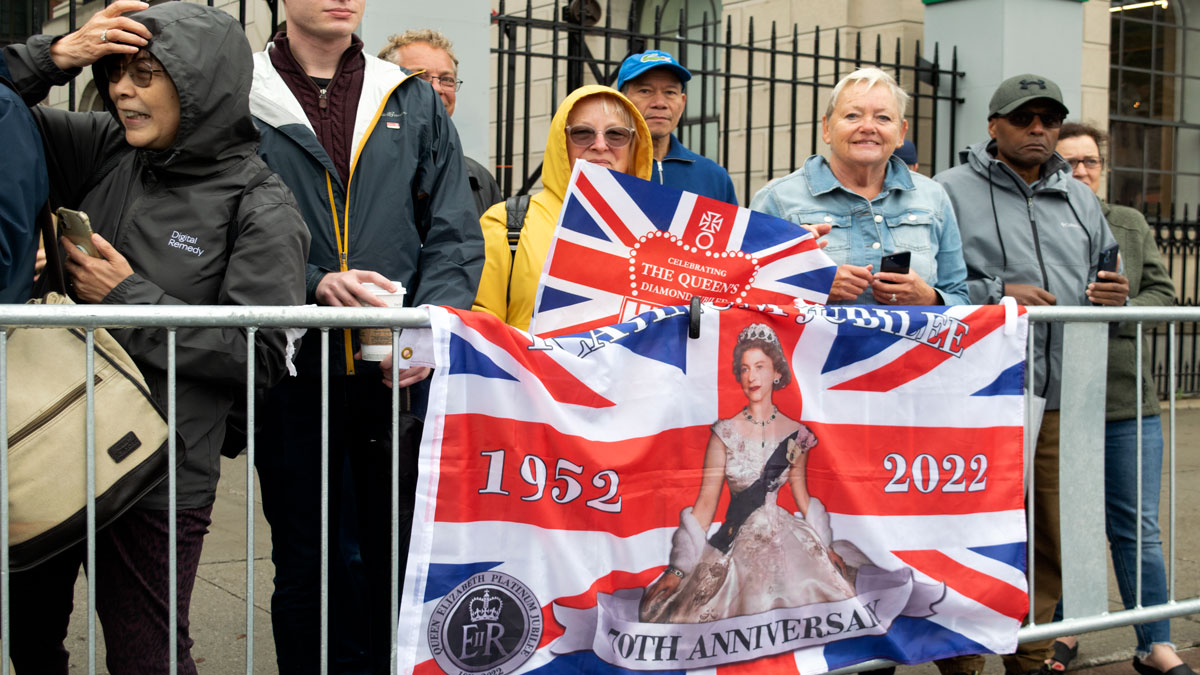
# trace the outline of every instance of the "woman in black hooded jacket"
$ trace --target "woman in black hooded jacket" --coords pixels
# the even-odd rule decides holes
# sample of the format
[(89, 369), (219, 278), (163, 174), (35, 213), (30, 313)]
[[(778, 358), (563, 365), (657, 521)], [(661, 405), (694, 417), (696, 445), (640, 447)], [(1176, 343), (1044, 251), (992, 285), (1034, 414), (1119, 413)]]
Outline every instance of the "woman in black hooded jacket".
[[(171, 2), (150, 8), (137, 0), (118, 0), (66, 37), (34, 36), (25, 44), (6, 47), (3, 55), (19, 92), (32, 109), (44, 138), (53, 204), (87, 212), (101, 259), (67, 248), (65, 266), (79, 302), (136, 305), (302, 305), (309, 235), (290, 192), (255, 154), (259, 138), (250, 116), (251, 51), (240, 26), (226, 13), (196, 4)], [(176, 420), (184, 461), (177, 471), (178, 673), (195, 673), (188, 633), (188, 605), (219, 476), (219, 453), (234, 392), (245, 385), (247, 339), (241, 328), (178, 328), (176, 335)], [(167, 673), (169, 660), (168, 612), (167, 489), (166, 480), (96, 536), (97, 612), (105, 630), (107, 665), (112, 673)], [(84, 556), (82, 544), (12, 578), (12, 661), (20, 672), (66, 673), (68, 655), (63, 645), (71, 608), (74, 581)], [(156, 329), (120, 329), (111, 332), (136, 362), (163, 409), (167, 409), (167, 332)], [(89, 64), (106, 113), (72, 113), (33, 105), (54, 86), (66, 83)], [(286, 370), (284, 331), (263, 329), (254, 340), (257, 385), (276, 383)]]

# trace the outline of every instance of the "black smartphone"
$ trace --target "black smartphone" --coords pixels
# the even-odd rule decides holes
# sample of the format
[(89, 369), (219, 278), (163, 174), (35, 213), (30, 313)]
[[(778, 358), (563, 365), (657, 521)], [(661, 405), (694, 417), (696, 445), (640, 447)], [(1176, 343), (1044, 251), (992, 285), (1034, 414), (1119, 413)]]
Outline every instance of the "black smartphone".
[(1119, 250), (1118, 245), (1114, 243), (1101, 251), (1098, 257), (1098, 271), (1116, 272), (1118, 268)]
[(879, 271), (885, 273), (908, 274), (910, 267), (911, 251), (898, 251), (882, 257)]
[(84, 212), (63, 208), (59, 208), (56, 213), (59, 220), (59, 232), (61, 236), (65, 236), (75, 247), (87, 255), (96, 258), (101, 257), (91, 240), (92, 231), (88, 215)]

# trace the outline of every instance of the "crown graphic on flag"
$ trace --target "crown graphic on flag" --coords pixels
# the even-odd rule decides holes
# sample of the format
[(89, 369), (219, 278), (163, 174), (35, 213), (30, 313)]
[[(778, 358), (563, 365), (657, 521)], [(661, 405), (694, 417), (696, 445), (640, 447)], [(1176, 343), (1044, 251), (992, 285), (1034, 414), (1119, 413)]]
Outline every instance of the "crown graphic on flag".
[(472, 599), (469, 605), (469, 614), (472, 622), (489, 621), (498, 621), (500, 617), (503, 605), (503, 601), (499, 598), (490, 596), (490, 591), (485, 591), (482, 596)]

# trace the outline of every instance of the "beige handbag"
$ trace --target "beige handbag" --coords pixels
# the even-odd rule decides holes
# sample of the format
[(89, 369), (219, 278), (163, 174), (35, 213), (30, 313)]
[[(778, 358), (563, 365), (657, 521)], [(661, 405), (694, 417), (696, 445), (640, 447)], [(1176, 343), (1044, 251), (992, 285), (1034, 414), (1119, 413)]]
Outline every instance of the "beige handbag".
[[(7, 352), (8, 453), (10, 564), (13, 571), (26, 569), (86, 538), (86, 336), (79, 328), (9, 328)], [(156, 405), (140, 372), (123, 348), (103, 328), (94, 331), (95, 490), (97, 528), (109, 524), (166, 477), (168, 428), (162, 410)], [(32, 303), (73, 304), (65, 295), (51, 293)]]

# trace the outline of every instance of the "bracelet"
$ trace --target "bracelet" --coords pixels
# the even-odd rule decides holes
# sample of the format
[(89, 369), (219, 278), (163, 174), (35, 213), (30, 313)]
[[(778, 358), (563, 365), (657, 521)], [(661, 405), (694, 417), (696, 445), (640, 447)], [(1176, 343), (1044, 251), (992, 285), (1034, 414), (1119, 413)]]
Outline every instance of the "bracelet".
[(684, 577), (684, 573), (678, 569), (672, 566), (668, 566), (665, 571), (666, 573), (674, 575), (681, 579)]

